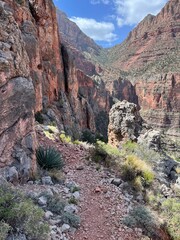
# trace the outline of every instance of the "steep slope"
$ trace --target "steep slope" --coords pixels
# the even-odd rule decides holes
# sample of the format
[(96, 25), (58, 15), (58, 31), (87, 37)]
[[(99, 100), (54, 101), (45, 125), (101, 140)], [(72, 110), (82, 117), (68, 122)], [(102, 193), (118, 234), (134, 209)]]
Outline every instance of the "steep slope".
[(119, 67), (123, 70), (139, 70), (144, 67), (151, 64), (155, 65), (162, 63), (163, 65), (157, 66), (156, 70), (163, 71), (177, 71), (179, 66), (179, 54), (176, 53), (179, 52), (180, 36), (180, 4), (179, 0), (170, 0), (157, 16), (149, 15), (144, 18), (138, 25), (129, 35), (127, 39), (121, 44), (114, 47), (108, 51), (108, 62), (114, 67)]

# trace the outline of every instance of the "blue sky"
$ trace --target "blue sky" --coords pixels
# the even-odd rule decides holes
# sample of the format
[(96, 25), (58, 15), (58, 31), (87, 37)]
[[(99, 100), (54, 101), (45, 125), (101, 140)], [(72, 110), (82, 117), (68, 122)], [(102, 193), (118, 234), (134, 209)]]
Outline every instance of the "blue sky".
[(120, 43), (127, 37), (129, 32), (149, 13), (156, 15), (169, 0), (54, 0), (55, 5), (60, 9), (66, 13), (68, 17), (78, 25), (80, 29), (93, 39), (100, 45), (104, 47), (110, 47), (116, 44)]

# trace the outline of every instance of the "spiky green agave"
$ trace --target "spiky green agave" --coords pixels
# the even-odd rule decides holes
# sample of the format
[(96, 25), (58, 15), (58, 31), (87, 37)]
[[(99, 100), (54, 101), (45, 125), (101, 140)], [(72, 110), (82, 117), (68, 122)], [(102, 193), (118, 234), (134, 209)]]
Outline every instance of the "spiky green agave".
[(43, 148), (45, 147), (40, 146), (36, 151), (36, 155), (37, 161), (40, 167), (47, 170), (54, 169), (62, 169), (64, 165), (64, 162), (62, 156), (55, 148), (51, 147)]

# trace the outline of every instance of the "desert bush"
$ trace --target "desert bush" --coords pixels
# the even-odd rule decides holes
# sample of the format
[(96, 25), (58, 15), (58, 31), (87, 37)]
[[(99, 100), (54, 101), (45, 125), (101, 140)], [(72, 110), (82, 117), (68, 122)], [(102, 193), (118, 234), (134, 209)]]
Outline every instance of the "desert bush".
[(177, 198), (169, 198), (163, 202), (161, 207), (162, 213), (162, 215), (166, 221), (167, 225), (167, 229), (170, 235), (172, 236), (173, 240), (179, 240), (180, 238), (180, 200)]
[(16, 190), (11, 189), (10, 187), (6, 185), (7, 186), (1, 186), (0, 191), (0, 223), (1, 221), (0, 230), (4, 225), (3, 231), (5, 232), (0, 231), (5, 235), (9, 229), (10, 226), (14, 232), (18, 231), (16, 230), (18, 229), (24, 233), (31, 238), (38, 239), (42, 239), (42, 240), (46, 238), (49, 231), (49, 226), (45, 223), (43, 218), (44, 216), (44, 211), (37, 206), (31, 201), (33, 200), (28, 199)]
[(91, 144), (96, 143), (96, 139), (94, 134), (88, 129), (84, 129), (86, 130), (83, 130), (81, 137), (80, 141), (81, 139), (81, 141), (91, 143)]
[(152, 149), (150, 149), (146, 146), (142, 145), (137, 145), (137, 147), (135, 149), (133, 154), (140, 158), (141, 159), (143, 159), (143, 161), (152, 162), (150, 163), (154, 162), (156, 163), (160, 158), (160, 154)]
[(5, 223), (4, 221), (0, 221), (0, 240), (5, 240), (8, 234), (8, 232), (11, 228), (9, 224)]
[(102, 164), (106, 166), (107, 167), (112, 167), (116, 165), (116, 162), (115, 162), (121, 155), (121, 153), (117, 148), (105, 143), (106, 142), (104, 142), (97, 140), (96, 144), (92, 145), (94, 146), (89, 149), (91, 159), (95, 162), (99, 164)]
[(152, 162), (152, 161), (157, 162), (157, 161), (160, 157), (159, 153), (158, 153), (152, 149), (150, 149), (146, 146), (137, 144), (137, 143), (130, 141), (128, 141), (122, 145), (122, 147), (121, 151), (124, 156), (128, 155), (132, 155), (132, 154), (136, 156), (141, 159), (143, 159), (143, 161)]
[(78, 140), (74, 140), (73, 143), (73, 144), (78, 145), (80, 145), (82, 142)]
[(61, 133), (60, 136), (60, 140), (64, 143), (72, 143), (72, 140), (70, 136), (65, 135), (65, 133)]
[(160, 210), (161, 200), (162, 198), (163, 200), (163, 196), (160, 192), (160, 189), (158, 193), (155, 193), (151, 191), (147, 193), (147, 201), (150, 206), (155, 210), (159, 211)]
[(77, 199), (75, 197), (71, 197), (70, 199), (69, 197), (68, 203), (71, 204), (77, 205), (78, 203)]
[(48, 204), (47, 202), (48, 210), (49, 210), (54, 213), (58, 214), (62, 214), (64, 209), (66, 205), (66, 202), (61, 199), (57, 197), (52, 197), (54, 198), (48, 198)]
[(133, 228), (141, 228), (144, 232), (146, 234), (151, 237), (155, 234), (156, 227), (156, 223), (154, 219), (154, 218), (149, 210), (143, 206), (137, 206), (129, 212), (128, 216), (127, 216), (123, 219), (123, 223), (127, 226)]
[(107, 140), (102, 134), (98, 133), (94, 133), (89, 130), (90, 129), (87, 129), (83, 130), (81, 137), (81, 139), (79, 139), (83, 142), (86, 142), (92, 144), (94, 144), (99, 140), (103, 142), (107, 142)]
[(41, 146), (37, 149), (36, 154), (37, 161), (40, 167), (47, 170), (54, 169), (62, 169), (64, 165), (64, 162), (62, 157), (60, 153), (55, 149), (51, 147), (49, 147), (45, 148)]
[(59, 184), (64, 182), (65, 181), (65, 177), (62, 171), (61, 171), (57, 169), (52, 169), (48, 171), (48, 174), (51, 178), (54, 184), (55, 183), (59, 183)]
[(46, 137), (52, 140), (55, 140), (55, 138), (54, 134), (49, 132), (49, 130), (45, 130), (43, 131)]
[(103, 150), (106, 154), (114, 156), (121, 156), (121, 154), (117, 147), (114, 147), (109, 144), (105, 143), (101, 141), (97, 141), (96, 146), (96, 148), (102, 151), (103, 153)]
[(123, 149), (127, 152), (129, 153), (133, 153), (138, 147), (138, 144), (137, 143), (130, 141), (128, 141), (122, 145)]
[(142, 191), (143, 187), (142, 180), (141, 176), (139, 176), (135, 177), (135, 179), (133, 181), (133, 186), (136, 191)]
[(73, 193), (77, 191), (80, 191), (80, 187), (78, 186), (74, 186), (70, 188), (71, 193)]
[(154, 178), (154, 174), (150, 166), (149, 166), (143, 161), (134, 155), (130, 155), (128, 156), (127, 156), (126, 160), (122, 166), (122, 175), (125, 180), (134, 182), (133, 181), (138, 177), (141, 177), (141, 182), (143, 186), (148, 186), (153, 182)]
[(65, 211), (62, 215), (62, 221), (67, 224), (68, 224), (73, 227), (76, 228), (78, 228), (80, 225), (80, 217), (75, 214), (70, 213), (66, 212)]

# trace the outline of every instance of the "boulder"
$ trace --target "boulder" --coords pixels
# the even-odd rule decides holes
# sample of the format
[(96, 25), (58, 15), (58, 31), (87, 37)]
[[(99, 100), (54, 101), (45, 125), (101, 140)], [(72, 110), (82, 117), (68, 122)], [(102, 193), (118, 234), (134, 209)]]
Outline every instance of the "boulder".
[(144, 134), (140, 134), (140, 136), (138, 138), (138, 143), (142, 145), (146, 145), (149, 148), (151, 148), (158, 151), (159, 150), (161, 149), (161, 135), (160, 131), (151, 129), (149, 130)]
[(139, 136), (142, 129), (143, 120), (140, 115), (138, 109), (137, 105), (133, 103), (131, 103), (125, 100), (121, 101), (120, 101), (113, 105), (113, 106), (110, 111), (109, 116), (108, 136), (108, 140), (109, 144), (116, 146), (120, 146), (119, 145), (120, 142), (124, 142), (128, 140), (136, 141)]

